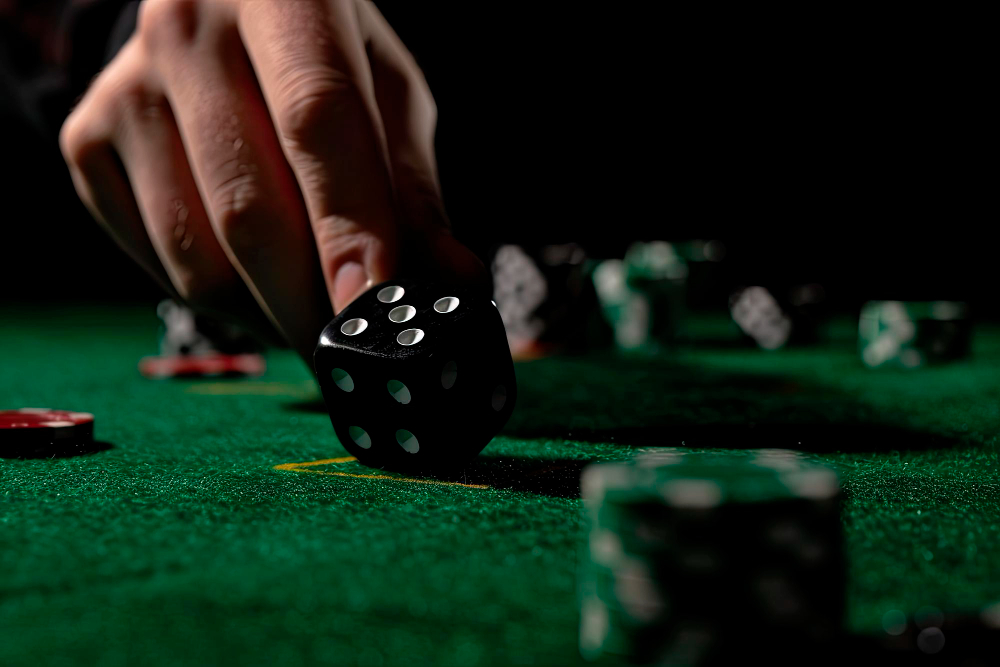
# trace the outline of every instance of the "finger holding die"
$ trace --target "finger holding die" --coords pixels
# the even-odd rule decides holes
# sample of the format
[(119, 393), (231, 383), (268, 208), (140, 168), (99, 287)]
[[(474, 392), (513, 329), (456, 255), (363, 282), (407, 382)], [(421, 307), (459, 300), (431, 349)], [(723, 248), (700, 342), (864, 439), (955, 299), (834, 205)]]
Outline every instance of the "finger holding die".
[(487, 297), (463, 288), (406, 280), (376, 285), (345, 308), (322, 332), (313, 362), (335, 432), (342, 445), (363, 464), (394, 470), (434, 470), (459, 465), (477, 455), (506, 423), (516, 402), (516, 381), (503, 323), (497, 309)]

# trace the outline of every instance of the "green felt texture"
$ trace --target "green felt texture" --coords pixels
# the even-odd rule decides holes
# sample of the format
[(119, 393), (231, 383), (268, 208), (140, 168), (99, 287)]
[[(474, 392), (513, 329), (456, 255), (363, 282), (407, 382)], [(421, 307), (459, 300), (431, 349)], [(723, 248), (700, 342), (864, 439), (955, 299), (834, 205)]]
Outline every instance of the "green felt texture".
[(827, 346), (767, 353), (737, 346), (690, 347), (649, 357), (552, 358), (518, 365), (519, 405), (509, 425), (468, 469), (449, 480), (466, 486), (347, 476), (376, 473), (351, 462), (278, 470), (274, 466), (343, 457), (304, 365), (288, 353), (271, 353), (267, 375), (258, 381), (144, 381), (135, 370), (139, 356), (155, 353), (157, 323), (152, 309), (81, 308), (0, 312), (0, 407), (51, 407), (93, 412), (103, 450), (73, 458), (23, 461), (0, 459), (0, 665), (237, 664), (241, 665), (562, 664), (578, 661), (576, 570), (585, 528), (578, 476), (586, 461), (619, 459), (657, 445), (702, 448), (794, 447), (836, 467), (845, 491), (849, 624), (856, 631), (878, 631), (887, 610), (913, 611), (926, 604), (971, 611), (1000, 598), (1000, 486), (997, 468), (997, 426), (1000, 415), (1000, 329), (979, 328), (969, 361), (912, 371), (868, 370), (857, 359), (854, 322), (845, 322)]

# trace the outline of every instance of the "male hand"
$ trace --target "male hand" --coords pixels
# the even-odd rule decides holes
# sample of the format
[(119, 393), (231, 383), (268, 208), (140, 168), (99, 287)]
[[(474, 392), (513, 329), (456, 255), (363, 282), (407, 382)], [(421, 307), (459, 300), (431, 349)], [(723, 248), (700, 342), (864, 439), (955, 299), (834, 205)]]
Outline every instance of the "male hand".
[(116, 241), (171, 292), (196, 308), (264, 332), (274, 327), (305, 358), (310, 359), (318, 334), (329, 319), (369, 286), (392, 277), (402, 264), (424, 264), (455, 279), (482, 280), (485, 269), (475, 256), (450, 235), (440, 195), (433, 144), (437, 109), (418, 65), (373, 4), (363, 0), (147, 0), (141, 5), (136, 32), (95, 82), (62, 127), (60, 144), (80, 198)]

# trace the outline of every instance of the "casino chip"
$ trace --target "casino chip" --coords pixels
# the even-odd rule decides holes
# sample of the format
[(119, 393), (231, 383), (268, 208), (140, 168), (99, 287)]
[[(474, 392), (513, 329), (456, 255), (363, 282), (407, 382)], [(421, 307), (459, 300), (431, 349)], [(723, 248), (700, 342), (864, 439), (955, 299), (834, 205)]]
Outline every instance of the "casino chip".
[(146, 357), (140, 360), (139, 367), (140, 373), (145, 377), (153, 379), (172, 378), (221, 377), (259, 377), (265, 372), (266, 366), (262, 356), (257, 354), (230, 355), (218, 354), (207, 354), (205, 355), (175, 356), (170, 357), (158, 356)]
[(191, 309), (170, 299), (165, 299), (157, 305), (157, 314), (163, 324), (159, 347), (161, 356), (191, 356), (217, 354), (236, 355), (261, 353), (263, 347), (242, 328), (195, 312)]
[(685, 301), (688, 311), (715, 311), (720, 305), (725, 304), (732, 283), (727, 271), (732, 270), (725, 261), (726, 246), (720, 240), (692, 240), (673, 243), (675, 251), (686, 262), (687, 272), (685, 288)]
[(863, 306), (859, 322), (859, 350), (863, 363), (870, 368), (888, 366), (912, 368), (959, 359), (969, 355), (972, 325), (967, 304), (948, 301), (926, 302), (870, 301)]
[(623, 259), (609, 259), (600, 263), (593, 271), (593, 282), (605, 317), (614, 330), (616, 346), (622, 350), (655, 349), (662, 344), (670, 344), (677, 336), (678, 326), (685, 316), (685, 284), (688, 274), (688, 266), (672, 244), (664, 241), (634, 242), (628, 249)]
[(581, 620), (579, 642), (581, 653), (590, 660), (619, 655), (637, 664), (743, 664), (750, 655), (765, 664), (785, 664), (792, 658), (834, 649), (842, 637), (845, 606), (845, 577), (838, 480), (833, 470), (807, 462), (802, 455), (787, 450), (763, 450), (724, 454), (694, 454), (668, 450), (626, 462), (593, 465), (584, 470), (581, 487), (590, 528), (579, 578)]
[(89, 413), (54, 410), (43, 408), (23, 408), (21, 409), (0, 411), (0, 458), (46, 458), (71, 454), (86, 451), (93, 441), (94, 416)]
[(611, 334), (599, 313), (597, 297), (589, 277), (586, 251), (576, 243), (534, 246), (503, 245), (496, 249), (491, 262), (494, 290), (494, 301), (504, 323), (512, 356), (516, 359), (536, 358), (562, 352), (579, 352), (604, 346), (610, 343)]
[(592, 273), (593, 282), (605, 319), (613, 328), (616, 346), (623, 351), (637, 350), (651, 352), (695, 336), (691, 326), (690, 311), (712, 309), (725, 300), (723, 259), (725, 247), (718, 241), (687, 241), (675, 243), (658, 240), (631, 244), (622, 259), (608, 259), (597, 264)]
[(266, 364), (260, 344), (242, 329), (196, 313), (188, 307), (168, 299), (161, 302), (157, 308), (157, 313), (163, 324), (159, 343), (160, 355), (141, 358), (138, 371), (145, 377), (155, 379), (172, 378), (229, 377), (258, 377), (266, 371)]
[(592, 272), (592, 279), (606, 320), (613, 329), (616, 346), (622, 350), (631, 350), (641, 348), (649, 343), (651, 335), (651, 304), (645, 295), (630, 288), (626, 280), (626, 268), (622, 259), (608, 259), (599, 263)]
[(643, 243), (634, 243), (628, 249), (624, 257), (625, 279), (629, 289), (635, 294), (640, 295), (647, 305), (647, 337), (650, 342), (669, 343), (675, 339), (686, 316), (685, 291), (689, 270), (687, 262), (679, 255), (673, 244), (663, 241), (654, 241)]

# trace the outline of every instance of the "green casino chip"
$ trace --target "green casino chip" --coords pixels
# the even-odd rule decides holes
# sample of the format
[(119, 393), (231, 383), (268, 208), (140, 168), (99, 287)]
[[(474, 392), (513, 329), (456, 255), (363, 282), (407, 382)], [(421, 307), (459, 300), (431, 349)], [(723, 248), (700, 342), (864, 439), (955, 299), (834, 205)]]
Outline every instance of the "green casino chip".
[(614, 330), (618, 349), (651, 351), (673, 341), (685, 316), (685, 286), (688, 273), (687, 263), (670, 243), (663, 241), (653, 241), (646, 243), (635, 243), (629, 247), (623, 259), (607, 259), (594, 267), (592, 278), (605, 318)]
[(871, 301), (863, 306), (859, 322), (859, 352), (864, 364), (870, 368), (883, 367), (917, 368), (932, 364), (959, 359), (968, 355), (971, 338), (971, 321), (967, 304), (959, 302), (945, 301), (927, 302)]
[(755, 637), (784, 633), (782, 652), (832, 643), (839, 635), (844, 611), (844, 571), (839, 510), (840, 494), (836, 473), (793, 452), (782, 450), (757, 450), (733, 453), (690, 453), (666, 450), (660, 454), (640, 456), (628, 462), (593, 465), (583, 472), (582, 491), (590, 529), (580, 568), (580, 652), (589, 660), (617, 654), (639, 664), (696, 664), (732, 658), (727, 652)]

